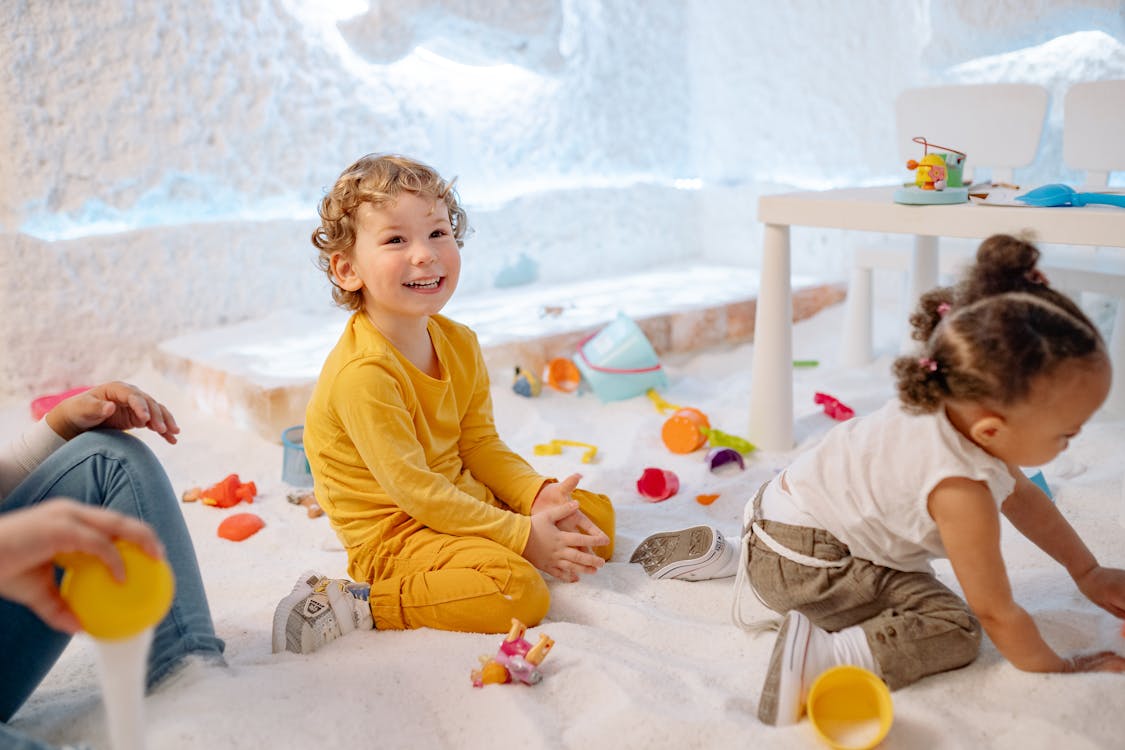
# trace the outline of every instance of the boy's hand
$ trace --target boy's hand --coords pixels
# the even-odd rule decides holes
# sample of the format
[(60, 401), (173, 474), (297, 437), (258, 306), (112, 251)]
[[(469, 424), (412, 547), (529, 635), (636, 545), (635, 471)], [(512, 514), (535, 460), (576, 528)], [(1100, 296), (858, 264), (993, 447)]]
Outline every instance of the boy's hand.
[(1125, 570), (1100, 566), (1095, 566), (1075, 580), (1079, 590), (1091, 601), (1119, 618), (1125, 618)]
[[(530, 510), (533, 516), (542, 511), (561, 504), (572, 502), (571, 494), (582, 478), (580, 474), (572, 474), (560, 482), (554, 482), (544, 485), (536, 497)], [(593, 546), (598, 547), (608, 545), (610, 541), (607, 535), (588, 518), (580, 509), (560, 519), (557, 523), (558, 529), (590, 535), (599, 539)]]
[(124, 430), (140, 427), (147, 427), (160, 435), (171, 444), (175, 444), (180, 430), (173, 416), (165, 407), (143, 391), (129, 384), (115, 381), (97, 386), (61, 402), (50, 411), (45, 418), (49, 426), (64, 440), (69, 440), (88, 430), (101, 426)]
[(92, 555), (103, 562), (116, 580), (123, 581), (125, 573), (124, 564), (113, 542), (116, 538), (132, 541), (154, 558), (163, 558), (163, 546), (151, 528), (137, 519), (104, 509), (84, 505), (72, 500), (52, 499), (25, 509), (15, 510), (0, 516), (0, 596), (28, 607), (50, 627), (70, 634), (80, 630), (79, 622), (59, 595), (55, 580), (55, 557), (61, 554), (78, 552)]
[(1074, 656), (1064, 660), (1066, 666), (1063, 671), (1068, 673), (1085, 672), (1125, 672), (1125, 658), (1111, 651), (1104, 651), (1095, 653)]
[(558, 523), (578, 510), (578, 503), (574, 500), (535, 512), (531, 517), (531, 530), (522, 555), (537, 568), (563, 581), (576, 582), (581, 574), (594, 573), (604, 564), (604, 560), (588, 550), (595, 546), (601, 546), (601, 537), (560, 529)]

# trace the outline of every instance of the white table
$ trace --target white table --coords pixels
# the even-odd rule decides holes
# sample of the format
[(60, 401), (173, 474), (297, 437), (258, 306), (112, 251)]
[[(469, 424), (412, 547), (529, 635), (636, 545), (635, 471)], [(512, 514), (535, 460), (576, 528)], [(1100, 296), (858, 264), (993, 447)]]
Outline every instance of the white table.
[(793, 447), (792, 316), (790, 273), (790, 226), (801, 226), (915, 235), (912, 291), (916, 294), (935, 286), (938, 278), (937, 238), (941, 237), (984, 238), (997, 233), (1015, 234), (1030, 230), (1035, 242), (1081, 245), (1125, 247), (1125, 209), (1101, 206), (1043, 208), (968, 204), (923, 206), (900, 205), (893, 202), (894, 186), (767, 195), (758, 200), (758, 220), (765, 225), (760, 289), (756, 313), (750, 408), (749, 440), (767, 450), (787, 450)]

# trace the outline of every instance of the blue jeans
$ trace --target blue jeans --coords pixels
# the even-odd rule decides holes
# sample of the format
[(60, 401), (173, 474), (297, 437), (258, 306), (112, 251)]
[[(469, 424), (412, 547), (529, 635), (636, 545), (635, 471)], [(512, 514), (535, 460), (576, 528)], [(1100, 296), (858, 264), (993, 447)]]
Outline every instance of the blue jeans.
[[(138, 518), (149, 524), (164, 544), (167, 559), (175, 575), (175, 595), (170, 611), (156, 629), (148, 660), (147, 685), (150, 689), (191, 653), (221, 662), (224, 644), (215, 634), (193, 546), (173, 490), (164, 469), (143, 441), (117, 430), (97, 430), (81, 434), (55, 451), (0, 502), (1, 514), (61, 496)], [(41, 682), (68, 644), (70, 636), (50, 628), (24, 606), (0, 598), (0, 722), (7, 722)], [(49, 747), (18, 734), (5, 724), (0, 724), (0, 747), (37, 749)]]

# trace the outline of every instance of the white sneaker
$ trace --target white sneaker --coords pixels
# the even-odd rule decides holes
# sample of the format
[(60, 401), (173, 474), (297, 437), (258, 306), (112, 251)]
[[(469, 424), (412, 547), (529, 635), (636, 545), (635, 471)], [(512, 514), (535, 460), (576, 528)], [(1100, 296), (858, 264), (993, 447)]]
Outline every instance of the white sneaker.
[(678, 531), (653, 534), (640, 543), (630, 558), (630, 563), (640, 563), (651, 577), (658, 579), (669, 578), (694, 581), (733, 576), (736, 572), (738, 555), (737, 546), (728, 542), (717, 528), (709, 526), (697, 526)]
[(365, 583), (358, 583), (343, 579), (330, 579), (308, 570), (295, 584), (292, 592), (280, 602), (275, 612), (273, 622), (272, 651), (276, 653), (286, 650), (301, 654), (311, 653), (331, 641), (355, 630), (368, 630), (374, 627), (369, 601), (370, 586)]
[(759, 701), (758, 716), (763, 723), (774, 726), (795, 725), (804, 713), (806, 697), (812, 682), (824, 669), (834, 665), (831, 634), (816, 626), (803, 614), (794, 610), (788, 612), (783, 619), (774, 646)]

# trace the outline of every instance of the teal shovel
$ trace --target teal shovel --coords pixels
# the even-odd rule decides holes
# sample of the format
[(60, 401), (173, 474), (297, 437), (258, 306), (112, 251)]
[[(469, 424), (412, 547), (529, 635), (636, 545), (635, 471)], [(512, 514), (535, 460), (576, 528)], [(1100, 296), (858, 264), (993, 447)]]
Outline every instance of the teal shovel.
[(1014, 198), (1032, 206), (1044, 206), (1048, 207), (1063, 206), (1083, 206), (1089, 204), (1104, 204), (1125, 207), (1125, 195), (1119, 195), (1102, 193), (1078, 192), (1067, 185), (1060, 183), (1054, 183), (1041, 186)]

